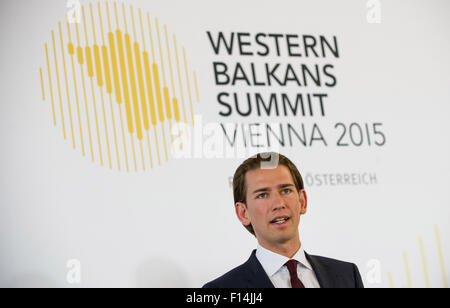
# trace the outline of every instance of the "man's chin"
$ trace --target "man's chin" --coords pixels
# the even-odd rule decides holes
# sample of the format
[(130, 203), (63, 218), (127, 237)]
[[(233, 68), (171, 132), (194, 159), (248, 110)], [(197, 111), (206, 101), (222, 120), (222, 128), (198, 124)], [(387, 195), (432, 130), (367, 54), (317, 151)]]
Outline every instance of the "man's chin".
[[(275, 230), (271, 230), (263, 237), (265, 238), (264, 242), (271, 243), (271, 245), (282, 245), (298, 238), (296, 232), (287, 228), (283, 229), (278, 229), (278, 228)], [(256, 232), (257, 238), (259, 238), (258, 233), (260, 232)]]
[(277, 232), (277, 234), (273, 234), (271, 241), (274, 243), (279, 244), (284, 244), (289, 242), (295, 239), (295, 234), (294, 234), (291, 232), (287, 232), (287, 230), (283, 232)]

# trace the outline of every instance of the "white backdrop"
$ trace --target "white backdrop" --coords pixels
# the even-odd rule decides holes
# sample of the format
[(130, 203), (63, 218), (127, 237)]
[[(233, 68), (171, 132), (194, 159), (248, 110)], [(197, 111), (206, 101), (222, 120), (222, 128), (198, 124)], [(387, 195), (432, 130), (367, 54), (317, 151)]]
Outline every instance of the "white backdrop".
[[(169, 154), (166, 162), (163, 153), (164, 138), (170, 147), (169, 124), (165, 121), (165, 135), (157, 125), (158, 146), (152, 128), (141, 142), (135, 137), (136, 167), (131, 152), (131, 139), (127, 133), (128, 171), (126, 170), (119, 125), (119, 106), (112, 95), (111, 109), (105, 86), (99, 88), (97, 72), (91, 80), (85, 67), (79, 70), (75, 51), (75, 69), (72, 69), (65, 15), (78, 11), (76, 1), (2, 1), (0, 5), (1, 176), (0, 176), (0, 286), (117, 287), (199, 287), (245, 261), (257, 242), (239, 223), (234, 212), (230, 178), (245, 156), (227, 157), (211, 145), (216, 140), (227, 142), (220, 124), (230, 123), (226, 138), (232, 138), (236, 123), (282, 123), (286, 144), (277, 149), (296, 163), (306, 182), (308, 213), (300, 221), (301, 240), (307, 252), (357, 263), (366, 287), (443, 287), (448, 284), (450, 247), (450, 5), (448, 1), (126, 1), (128, 30), (123, 26), (122, 2), (118, 2), (119, 28), (150, 53), (151, 45), (148, 35), (141, 40), (138, 9), (142, 10), (144, 32), (148, 29), (146, 12), (149, 12), (152, 31), (157, 31), (155, 18), (158, 18), (162, 49), (157, 44), (157, 35), (153, 32), (155, 60), (172, 97), (178, 97), (180, 118), (183, 119), (183, 110), (192, 129), (190, 116), (196, 115), (197, 134), (189, 140), (199, 146), (193, 156), (179, 158)], [(278, 76), (285, 76), (282, 67), (290, 64), (297, 72), (301, 64), (321, 68), (330, 65), (328, 73), (334, 77), (335, 85), (328, 87), (323, 84), (334, 82), (330, 76), (322, 75), (322, 86), (298, 85), (292, 80), (285, 86), (248, 86), (242, 77), (235, 85), (215, 84), (214, 62), (227, 62), (230, 72), (238, 62), (247, 70), (252, 63), (257, 67), (256, 78), (263, 79), (266, 65), (280, 65)], [(259, 117), (255, 108), (248, 118), (236, 113), (232, 93), (237, 93), (246, 109), (246, 93), (260, 93), (268, 106), (271, 93), (278, 95), (280, 114)], [(298, 93), (324, 93), (324, 115), (314, 108), (314, 114), (282, 115), (281, 93), (289, 95), (293, 104)], [(216, 39), (219, 31), (229, 40), (232, 33), (247, 33), (241, 37), (243, 52), (253, 52), (253, 56), (239, 54), (238, 40), (231, 56), (222, 48), (218, 56), (215, 53), (207, 31)], [(302, 36), (306, 35), (338, 44), (338, 57), (327, 50), (324, 58), (317, 43), (318, 56), (306, 56)], [(305, 124), (307, 144), (304, 145), (292, 134), (293, 145), (289, 143), (287, 126), (290, 123), (300, 135), (301, 124)], [(103, 129), (101, 95), (104, 96), (107, 115), (115, 111), (116, 119)], [(80, 39), (82, 48), (88, 45), (93, 49), (93, 30), (85, 34), (80, 20)], [(92, 129), (92, 152), (89, 143), (84, 103), (89, 105)], [(96, 2), (92, 2), (96, 28), (96, 42), (102, 45)], [(293, 50), (303, 57), (288, 56), (286, 35), (292, 35)], [(252, 133), (255, 143), (266, 145), (267, 132)], [(134, 5), (137, 34), (133, 36), (129, 3)], [(176, 34), (180, 64), (178, 74), (172, 34)], [(106, 1), (101, 2), (105, 38), (107, 35)], [(163, 25), (167, 25), (171, 56), (167, 56)], [(265, 51), (263, 45), (254, 43), (257, 33), (267, 46), (268, 56), (257, 55)], [(280, 34), (280, 57), (270, 34)], [(94, 125), (93, 96), (98, 110), (99, 129)], [(117, 18), (113, 14), (113, 1), (108, 2), (114, 32)], [(91, 22), (88, 0), (79, 2), (85, 7), (87, 23)], [(76, 96), (78, 94), (82, 120), (77, 122)], [(75, 24), (70, 24), (72, 44), (76, 47)], [(113, 122), (117, 125), (117, 150), (113, 141)], [(252, 151), (238, 140), (234, 149)], [(231, 93), (222, 103), (217, 100), (220, 92)], [(103, 137), (108, 130), (110, 145), (103, 139), (98, 147), (97, 138)], [(233, 109), (231, 116), (223, 116), (229, 103)], [(86, 99), (82, 91), (82, 78), (86, 78)], [(150, 166), (148, 147), (151, 146), (153, 168)], [(64, 40), (65, 58), (63, 60), (60, 40)], [(99, 161), (99, 148), (103, 149), (103, 164)], [(161, 155), (161, 164), (157, 164), (157, 147)], [(66, 114), (64, 129), (60, 113)], [(272, 145), (277, 145), (276, 138), (269, 136)], [(219, 128), (214, 136), (208, 128)], [(67, 78), (64, 78), (63, 61), (65, 61)], [(62, 21), (62, 33), (60, 37), (58, 23)], [(53, 50), (52, 31), (54, 31), (55, 49)], [(135, 66), (138, 85), (138, 65)], [(198, 138), (203, 133), (203, 144)]]

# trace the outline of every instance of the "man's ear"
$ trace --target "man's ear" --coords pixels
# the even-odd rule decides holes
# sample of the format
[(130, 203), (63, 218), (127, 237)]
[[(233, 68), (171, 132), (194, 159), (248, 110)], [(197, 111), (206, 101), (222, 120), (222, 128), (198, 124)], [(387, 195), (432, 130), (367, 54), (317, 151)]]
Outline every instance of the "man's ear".
[(244, 203), (240, 202), (238, 202), (235, 204), (235, 208), (236, 214), (239, 220), (244, 226), (247, 226), (252, 223), (251, 222), (248, 216), (248, 211), (247, 207)]
[(300, 210), (300, 214), (305, 214), (307, 211), (307, 197), (306, 193), (304, 189), (301, 189), (299, 192), (299, 196)]

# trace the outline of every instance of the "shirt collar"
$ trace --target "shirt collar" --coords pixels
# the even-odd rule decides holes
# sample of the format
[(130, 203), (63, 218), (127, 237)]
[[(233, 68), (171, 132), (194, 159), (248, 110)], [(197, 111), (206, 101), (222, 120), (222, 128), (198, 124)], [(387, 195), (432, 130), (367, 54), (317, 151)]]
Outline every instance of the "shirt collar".
[(290, 259), (284, 256), (271, 251), (263, 247), (258, 243), (257, 247), (256, 256), (266, 272), (269, 277), (273, 276), (286, 262), (292, 259), (296, 260), (303, 266), (312, 271), (312, 267), (306, 258), (304, 250), (302, 246), (300, 248), (292, 258)]

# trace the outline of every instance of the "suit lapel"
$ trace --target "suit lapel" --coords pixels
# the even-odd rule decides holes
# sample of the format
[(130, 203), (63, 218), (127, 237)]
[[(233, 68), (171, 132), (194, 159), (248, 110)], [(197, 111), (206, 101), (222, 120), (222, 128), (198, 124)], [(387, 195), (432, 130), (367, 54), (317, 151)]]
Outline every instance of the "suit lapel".
[(313, 268), (315, 274), (322, 289), (323, 288), (333, 288), (334, 284), (333, 277), (327, 268), (327, 266), (317, 258), (309, 255), (305, 252), (306, 257), (310, 263)]
[(269, 278), (266, 273), (264, 269), (256, 257), (256, 250), (253, 251), (248, 261), (246, 262), (247, 274), (246, 280), (247, 280), (249, 288), (274, 288), (274, 286)]
[[(274, 288), (274, 286), (270, 279), (267, 275), (264, 269), (256, 257), (256, 249), (252, 253), (245, 265), (246, 270), (244, 279), (246, 280), (249, 288)], [(321, 288), (333, 288), (337, 286), (337, 277), (330, 271), (326, 264), (319, 259), (314, 256), (311, 256), (305, 252), (305, 256), (310, 263), (318, 280), (319, 284)]]

